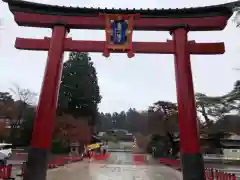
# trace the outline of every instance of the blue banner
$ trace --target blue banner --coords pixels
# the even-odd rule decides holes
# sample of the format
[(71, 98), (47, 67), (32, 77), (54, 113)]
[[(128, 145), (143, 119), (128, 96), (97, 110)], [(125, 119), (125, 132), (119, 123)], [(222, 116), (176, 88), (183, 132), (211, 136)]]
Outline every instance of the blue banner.
[(128, 26), (127, 22), (123, 20), (117, 20), (119, 21), (114, 21), (111, 23), (112, 27), (112, 32), (111, 41), (115, 44), (125, 44), (127, 41), (127, 35), (126, 33)]

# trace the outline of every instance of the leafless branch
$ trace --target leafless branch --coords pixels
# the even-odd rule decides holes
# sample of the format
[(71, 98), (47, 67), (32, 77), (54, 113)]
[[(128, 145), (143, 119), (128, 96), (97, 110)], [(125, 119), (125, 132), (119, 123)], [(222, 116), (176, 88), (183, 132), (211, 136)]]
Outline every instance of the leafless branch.
[(30, 90), (25, 88), (21, 88), (18, 84), (14, 83), (13, 84), (13, 88), (9, 88), (9, 89), (16, 97), (16, 98), (24, 103), (31, 105), (33, 105), (35, 101), (35, 99), (37, 95), (37, 93), (33, 92)]

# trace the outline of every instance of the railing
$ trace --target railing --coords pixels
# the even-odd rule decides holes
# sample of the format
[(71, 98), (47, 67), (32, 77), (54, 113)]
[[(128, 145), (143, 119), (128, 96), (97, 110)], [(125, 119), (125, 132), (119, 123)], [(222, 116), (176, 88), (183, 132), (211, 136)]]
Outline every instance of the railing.
[(133, 155), (133, 159), (134, 163), (145, 163), (145, 156), (144, 155), (134, 154)]
[(16, 152), (16, 158), (15, 156), (16, 160), (21, 161), (25, 161), (27, 154), (28, 153), (22, 152)]
[[(76, 156), (68, 156), (66, 157), (60, 157), (56, 159), (53, 161), (49, 161), (47, 165), (48, 167), (48, 169), (59, 168), (57, 167), (64, 166), (66, 164), (67, 164), (75, 162), (80, 161), (83, 159), (80, 155), (80, 157), (78, 156), (74, 157)], [(21, 170), (20, 174), (16, 175), (22, 177), (24, 174), (26, 166), (26, 162), (23, 162), (21, 166)]]
[(8, 165), (4, 166), (0, 166), (0, 179), (15, 179), (11, 177), (12, 173), (12, 165)]
[(228, 173), (220, 171), (216, 169), (209, 168), (205, 168), (205, 174), (206, 180), (236, 180), (236, 178), (235, 174)]
[(223, 160), (240, 160), (240, 157), (237, 156), (233, 157), (221, 155), (213, 154), (204, 154), (203, 157), (205, 159), (209, 159), (209, 160), (214, 159), (218, 160), (216, 159)]
[[(64, 166), (66, 164), (67, 164), (80, 161), (84, 159), (83, 158), (82, 156), (68, 156), (66, 157), (60, 157), (51, 162), (50, 160), (48, 163), (48, 169), (59, 168), (57, 167)], [(106, 153), (105, 155), (95, 155), (94, 153), (92, 157), (96, 160), (104, 160), (110, 157), (110, 154)], [(22, 165), (21, 171), (19, 175), (17, 176), (23, 176), (24, 174), (25, 169), (26, 165), (26, 163), (25, 161)]]
[[(49, 161), (48, 164), (48, 169), (51, 169), (56, 168), (61, 166), (65, 166), (63, 165), (75, 162), (80, 161), (84, 158), (81, 156), (68, 156), (66, 157), (60, 157), (56, 159), (53, 161)], [(8, 164), (10, 165), (0, 166), (0, 179), (14, 179), (16, 178), (12, 177), (12, 164)], [(108, 158), (109, 158), (110, 154), (106, 153), (105, 155), (95, 155), (92, 157), (96, 160), (104, 160)], [(21, 167), (20, 174), (16, 175), (22, 177), (24, 174), (26, 166), (26, 162), (24, 161), (21, 165)], [(18, 158), (22, 160), (22, 155), (21, 153), (21, 158)]]
[(105, 160), (109, 158), (110, 156), (110, 154), (108, 153), (104, 154), (97, 154), (93, 155), (93, 158), (96, 160)]
[[(210, 168), (205, 168), (205, 174), (206, 180), (236, 180), (236, 175), (231, 173), (223, 172), (225, 171), (220, 171), (216, 169)], [(181, 165), (180, 160), (177, 160), (165, 158), (161, 158), (160, 161), (160, 163), (164, 164), (178, 170), (181, 170)]]

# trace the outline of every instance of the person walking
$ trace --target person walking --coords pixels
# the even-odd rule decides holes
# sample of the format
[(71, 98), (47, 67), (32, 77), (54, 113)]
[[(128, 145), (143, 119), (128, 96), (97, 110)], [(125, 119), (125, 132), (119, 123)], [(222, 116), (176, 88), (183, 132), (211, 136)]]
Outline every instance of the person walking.
[(108, 142), (107, 140), (104, 144), (103, 153), (104, 156), (107, 152), (108, 144), (107, 146)]

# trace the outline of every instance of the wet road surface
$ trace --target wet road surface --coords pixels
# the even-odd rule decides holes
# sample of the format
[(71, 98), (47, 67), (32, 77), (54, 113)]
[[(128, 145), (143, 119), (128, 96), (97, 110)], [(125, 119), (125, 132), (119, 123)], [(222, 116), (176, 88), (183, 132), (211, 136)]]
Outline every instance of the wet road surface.
[(117, 153), (111, 153), (111, 157), (105, 161), (94, 161), (88, 162), (88, 159), (81, 162), (67, 165), (66, 166), (51, 170), (48, 171), (48, 176), (47, 180), (78, 180), (82, 179), (87, 180), (181, 180), (181, 173), (170, 168), (165, 166), (153, 164), (147, 164), (135, 165), (132, 159), (132, 153), (125, 153), (119, 152)]
[[(49, 170), (48, 175), (49, 175), (48, 180), (62, 180), (61, 176), (66, 178), (67, 180), (74, 180), (80, 179), (79, 175), (86, 176), (86, 180), (90, 179), (92, 180), (99, 179), (99, 176), (101, 180), (110, 180), (114, 177), (116, 178), (113, 180), (118, 180), (120, 176), (124, 177), (124, 180), (128, 180), (129, 179), (133, 180), (138, 180), (142, 178), (148, 180), (156, 179), (161, 180), (168, 179), (179, 179), (180, 173), (173, 170), (167, 167), (160, 165), (157, 160), (150, 160), (146, 163), (142, 165), (135, 165), (132, 159), (132, 153), (128, 152), (112, 152), (111, 156), (108, 160), (104, 161), (93, 161), (89, 163), (86, 159), (82, 162), (66, 165), (66, 166), (51, 170)], [(240, 180), (240, 166), (229, 165), (223, 164), (205, 164), (205, 167), (214, 168), (218, 169), (218, 170), (230, 173), (234, 173)], [(21, 172), (21, 165), (22, 161), (10, 160), (9, 159), (8, 164), (13, 164), (13, 171), (12, 175), (14, 177)], [(66, 176), (72, 177), (70, 179)], [(89, 178), (94, 177), (95, 179)], [(170, 174), (173, 173), (173, 175)]]

